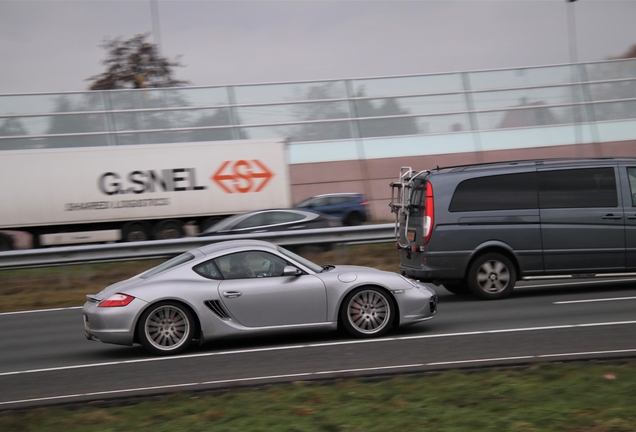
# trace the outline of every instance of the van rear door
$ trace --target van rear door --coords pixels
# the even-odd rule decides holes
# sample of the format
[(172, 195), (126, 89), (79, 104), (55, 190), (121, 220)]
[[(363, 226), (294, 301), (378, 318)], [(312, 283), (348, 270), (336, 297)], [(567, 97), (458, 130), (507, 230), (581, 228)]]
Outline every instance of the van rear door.
[(587, 273), (615, 271), (625, 271), (625, 225), (621, 198), (618, 193), (617, 166), (559, 169), (540, 169), (538, 173), (539, 201), (541, 224), (541, 232), (544, 254), (544, 267), (547, 274)]

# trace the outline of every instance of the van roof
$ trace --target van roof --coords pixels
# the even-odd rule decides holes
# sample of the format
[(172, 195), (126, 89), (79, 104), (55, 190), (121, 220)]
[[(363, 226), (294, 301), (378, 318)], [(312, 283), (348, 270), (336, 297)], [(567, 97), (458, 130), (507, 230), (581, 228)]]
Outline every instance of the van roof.
[(550, 158), (523, 160), (504, 161), (484, 163), (463, 165), (443, 167), (439, 167), (429, 170), (431, 174), (436, 173), (441, 173), (460, 172), (498, 168), (551, 165), (555, 166), (560, 165), (566, 166), (569, 165), (583, 165), (593, 163), (607, 163), (609, 164), (619, 162), (636, 162), (636, 157), (601, 157), (597, 158)]

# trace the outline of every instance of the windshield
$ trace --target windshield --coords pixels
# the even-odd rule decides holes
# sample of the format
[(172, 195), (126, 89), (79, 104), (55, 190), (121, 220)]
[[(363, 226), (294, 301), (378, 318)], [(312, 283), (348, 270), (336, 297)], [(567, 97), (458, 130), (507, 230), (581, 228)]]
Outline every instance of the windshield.
[(281, 247), (277, 247), (278, 251), (290, 258), (296, 261), (316, 273), (319, 273), (323, 271), (323, 267), (320, 266), (294, 253)]
[(193, 259), (195, 256), (189, 253), (184, 253), (169, 260), (141, 274), (139, 278), (145, 279), (153, 276), (169, 269), (173, 268)]
[(315, 205), (317, 200), (315, 197), (311, 197), (297, 204), (295, 207), (309, 207)]

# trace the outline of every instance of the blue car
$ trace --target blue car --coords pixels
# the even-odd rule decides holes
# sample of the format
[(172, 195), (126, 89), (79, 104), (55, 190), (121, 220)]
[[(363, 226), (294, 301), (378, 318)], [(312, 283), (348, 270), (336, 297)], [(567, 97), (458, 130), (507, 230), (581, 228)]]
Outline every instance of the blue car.
[(334, 194), (326, 194), (314, 196), (299, 203), (294, 207), (309, 209), (341, 219), (344, 225), (358, 225), (368, 220), (368, 201), (365, 200), (364, 195), (356, 193), (338, 193)]

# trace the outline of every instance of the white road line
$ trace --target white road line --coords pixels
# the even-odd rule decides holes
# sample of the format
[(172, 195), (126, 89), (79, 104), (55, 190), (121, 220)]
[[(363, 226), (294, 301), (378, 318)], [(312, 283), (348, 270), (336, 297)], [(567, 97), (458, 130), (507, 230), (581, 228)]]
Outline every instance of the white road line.
[(559, 286), (573, 285), (596, 284), (607, 283), (636, 281), (636, 279), (632, 278), (618, 278), (620, 279), (600, 280), (587, 280), (583, 281), (581, 280), (573, 282), (562, 282), (549, 284), (533, 285), (527, 285), (515, 286), (515, 290), (520, 289), (524, 289), (539, 288)]
[(583, 300), (565, 301), (553, 302), (553, 304), (571, 304), (582, 303), (599, 302), (610, 301), (631, 300), (636, 300), (636, 296), (632, 297), (627, 297), (609, 298), (589, 299)]
[(172, 361), (177, 360), (228, 355), (236, 355), (309, 348), (349, 345), (368, 343), (378, 343), (408, 340), (427, 339), (468, 336), (521, 332), (567, 329), (625, 325), (635, 325), (636, 321), (623, 321), (618, 322), (588, 323), (537, 327), (505, 329), (465, 332), (424, 335), (404, 336), (385, 338), (356, 340), (284, 346), (226, 351), (190, 354), (168, 357), (157, 357), (111, 362), (85, 364), (6, 372), (0, 373), (0, 377), (5, 376), (46, 372), (119, 365), (164, 361)]
[(0, 406), (13, 405), (23, 403), (43, 402), (86, 397), (104, 396), (147, 391), (168, 390), (206, 385), (242, 383), (252, 381), (254, 382), (275, 379), (313, 377), (329, 374), (345, 374), (353, 372), (370, 372), (409, 368), (416, 368), (430, 366), (451, 365), (492, 362), (498, 362), (514, 360), (525, 360), (541, 358), (568, 357), (604, 354), (615, 354), (632, 352), (636, 352), (636, 349), (623, 350), (551, 354), (495, 358), (462, 360), (454, 361), (425, 363), (389, 366), (370, 368), (348, 369), (328, 371), (309, 372), (292, 374), (262, 376), (232, 379), (210, 381), (146, 387), (131, 388), (109, 391), (82, 393), (27, 399), (16, 400), (0, 402)]
[(76, 306), (76, 307), (54, 308), (48, 309), (28, 310), (22, 311), (6, 312), (0, 313), (0, 316), (9, 315), (29, 314), (33, 313), (50, 312), (62, 311), (71, 310), (81, 309), (83, 307), (81, 306)]

